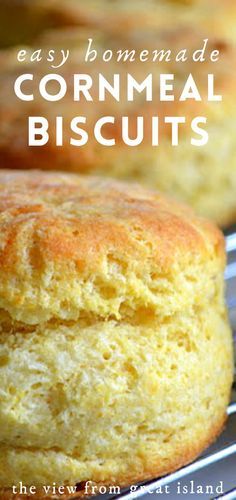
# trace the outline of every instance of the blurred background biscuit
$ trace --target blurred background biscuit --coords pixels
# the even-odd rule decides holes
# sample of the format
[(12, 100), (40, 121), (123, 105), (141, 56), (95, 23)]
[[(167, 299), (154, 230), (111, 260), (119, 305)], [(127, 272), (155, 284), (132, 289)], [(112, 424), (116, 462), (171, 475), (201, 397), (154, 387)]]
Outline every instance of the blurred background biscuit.
[(84, 0), (10, 0), (0, 0), (0, 44), (5, 47), (10, 45), (26, 43), (30, 43), (40, 34), (48, 29), (70, 26), (97, 28), (110, 33), (124, 33), (131, 30), (153, 29), (166, 27), (171, 29), (176, 26), (184, 26), (190, 23), (194, 26), (206, 29), (210, 35), (223, 36), (232, 41), (236, 41), (235, 27), (236, 5), (234, 0), (137, 0), (130, 2), (123, 0), (92, 0), (88, 1)]
[[(0, 58), (2, 71), (0, 95), (0, 158), (2, 167), (23, 169), (40, 168), (47, 170), (69, 170), (87, 174), (106, 175), (121, 179), (138, 181), (142, 184), (156, 188), (190, 204), (197, 212), (212, 219), (222, 226), (226, 226), (236, 221), (236, 175), (235, 114), (234, 98), (235, 92), (235, 47), (224, 39), (216, 38), (209, 39), (205, 55), (206, 61), (196, 63), (191, 60), (192, 52), (201, 46), (208, 33), (189, 27), (147, 31), (143, 38), (143, 33), (129, 32), (120, 36), (111, 35), (99, 30), (91, 31), (84, 29), (53, 30), (41, 36), (37, 43), (28, 52), (41, 47), (44, 60), (41, 63), (27, 61), (23, 63), (16, 63), (17, 48), (2, 51)], [(153, 102), (147, 102), (143, 93), (132, 102), (123, 97), (119, 103), (109, 96), (105, 102), (98, 102), (96, 87), (91, 90), (94, 102), (87, 102), (84, 98), (79, 102), (73, 102), (72, 74), (87, 72), (94, 78), (94, 87), (97, 86), (98, 73), (102, 73), (111, 82), (114, 73), (119, 73), (124, 90), (128, 71), (140, 82), (152, 71), (154, 93)], [(43, 75), (52, 72), (52, 68), (45, 60), (45, 54), (48, 48), (58, 49), (62, 47), (70, 48), (70, 59), (59, 70), (68, 83), (68, 90), (64, 99), (55, 103), (49, 103), (39, 96), (38, 83)], [(148, 50), (172, 48), (171, 62), (138, 61), (117, 63), (114, 56), (109, 64), (101, 61), (101, 54), (110, 47), (115, 54), (117, 49), (135, 49), (137, 54), (144, 48)], [(50, 139), (46, 146), (28, 147), (28, 116), (45, 116), (49, 122)], [(135, 137), (137, 126), (137, 116), (144, 116), (144, 140), (141, 145), (134, 148), (126, 146), (121, 138), (121, 118), (125, 115), (129, 116), (130, 137)], [(35, 91), (34, 102), (22, 102), (14, 95), (13, 84), (18, 75), (25, 72), (34, 73), (34, 82), (29, 87)], [(88, 143), (83, 148), (70, 145), (71, 131), (70, 127), (71, 119), (77, 115), (87, 117), (87, 123), (85, 127), (89, 135)], [(205, 146), (195, 147), (191, 145), (191, 120), (197, 116), (205, 116), (208, 122), (204, 127), (208, 131), (209, 139)], [(99, 118), (109, 115), (115, 116), (115, 125), (104, 125), (103, 132), (106, 138), (116, 137), (116, 146), (107, 148), (98, 144), (93, 135), (94, 125)], [(159, 79), (160, 73), (173, 73), (175, 77), (175, 102), (159, 102)], [(202, 98), (201, 102), (179, 102), (178, 97), (190, 72), (194, 76)], [(171, 145), (170, 128), (163, 121), (163, 116), (186, 116), (186, 125), (180, 127), (178, 148)], [(209, 72), (215, 74), (215, 92), (223, 95), (223, 102), (207, 102), (207, 76)], [(89, 65), (83, 61), (90, 35), (94, 37), (94, 46), (98, 52), (98, 59)], [(57, 147), (55, 143), (55, 116), (64, 116), (63, 147)], [(159, 147), (151, 146), (151, 117), (159, 115)], [(188, 59), (186, 63), (175, 62), (174, 55), (183, 47), (187, 49)], [(210, 52), (219, 49), (219, 61), (210, 63)]]

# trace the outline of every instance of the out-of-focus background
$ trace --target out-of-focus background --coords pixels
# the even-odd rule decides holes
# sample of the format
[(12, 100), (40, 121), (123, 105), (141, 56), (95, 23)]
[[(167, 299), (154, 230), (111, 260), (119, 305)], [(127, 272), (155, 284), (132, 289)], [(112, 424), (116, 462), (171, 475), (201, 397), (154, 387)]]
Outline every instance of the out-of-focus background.
[[(104, 175), (140, 183), (162, 191), (192, 206), (195, 211), (214, 220), (224, 228), (236, 222), (236, 195), (235, 91), (236, 71), (235, 57), (236, 27), (236, 2), (231, 0), (138, 0), (130, 2), (118, 0), (0, 0), (0, 166), (6, 168), (64, 170), (89, 174)], [(70, 49), (70, 57), (67, 63), (56, 71), (63, 75), (71, 84), (73, 73), (90, 73), (95, 79), (100, 71), (109, 79), (118, 71), (124, 80), (128, 72), (141, 81), (148, 73), (152, 72), (157, 91), (152, 103), (147, 103), (141, 93), (133, 104), (124, 99), (118, 103), (112, 98), (103, 103), (96, 101), (96, 91), (94, 91), (95, 103), (73, 102), (72, 85), (64, 99), (56, 103), (48, 103), (38, 95), (37, 86), (41, 76), (53, 71), (45, 56), (49, 49)], [(178, 63), (173, 59), (169, 62), (129, 62), (118, 63), (113, 59), (107, 64), (98, 59), (93, 63), (85, 64), (84, 56), (88, 43), (88, 38), (92, 38), (99, 55), (108, 48), (115, 52), (118, 48), (137, 51), (171, 49), (173, 54), (185, 47), (188, 54), (201, 47), (204, 39), (208, 39), (205, 63), (194, 63), (190, 57), (186, 63)], [(30, 115), (45, 116), (49, 121), (50, 140), (44, 147), (31, 147), (27, 146), (28, 134), (28, 119)], [(14, 96), (13, 84), (18, 75), (27, 72), (34, 73), (35, 100), (31, 102), (22, 102)], [(136, 148), (125, 146), (121, 139), (121, 118), (124, 114), (129, 117), (130, 136), (135, 137), (137, 130), (137, 116), (144, 116), (145, 140)], [(77, 115), (87, 116), (87, 127), (90, 137), (88, 144), (80, 148), (70, 145), (70, 120)], [(95, 121), (103, 115), (115, 115), (115, 126), (103, 126), (103, 132), (107, 138), (115, 135), (117, 145), (109, 148), (98, 144), (92, 134)], [(207, 116), (208, 143), (202, 147), (195, 147), (190, 144), (191, 120), (198, 115)], [(172, 103), (160, 103), (158, 99), (159, 74), (164, 72), (174, 73), (176, 100)], [(178, 96), (189, 73), (193, 74), (202, 96), (202, 102), (178, 103)], [(172, 147), (170, 139), (170, 131), (161, 118), (167, 115), (186, 115), (186, 125), (181, 127), (178, 147)], [(207, 73), (215, 73), (216, 92), (224, 94), (222, 103), (207, 103)], [(153, 148), (150, 143), (150, 124), (152, 115), (160, 116), (160, 145)], [(64, 116), (64, 142), (61, 148), (55, 146), (55, 116)], [(29, 55), (38, 49), (42, 50), (42, 62), (30, 62)], [(19, 63), (16, 56), (19, 49), (27, 50), (27, 61)], [(220, 57), (216, 64), (209, 61), (210, 51), (219, 49)]]

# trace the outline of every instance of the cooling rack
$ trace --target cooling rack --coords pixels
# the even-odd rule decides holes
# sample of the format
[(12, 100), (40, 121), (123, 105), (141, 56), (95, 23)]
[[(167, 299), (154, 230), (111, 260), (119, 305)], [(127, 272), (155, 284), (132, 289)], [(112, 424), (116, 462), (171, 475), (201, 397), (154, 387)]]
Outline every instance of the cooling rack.
[[(236, 500), (236, 378), (235, 380), (232, 397), (232, 401), (228, 408), (228, 421), (227, 426), (223, 434), (217, 442), (212, 446), (198, 459), (194, 462), (173, 473), (159, 479), (146, 482), (139, 484), (134, 492), (130, 492), (130, 488), (122, 490), (119, 495), (99, 495), (94, 498), (97, 500), (133, 500), (141, 497), (146, 499), (165, 498), (169, 500), (174, 498), (180, 500), (184, 498), (193, 500), (197, 498), (202, 498), (212, 500)], [(186, 495), (179, 495), (173, 496), (166, 494), (159, 495), (156, 491), (163, 491), (165, 486), (188, 480), (196, 474), (201, 473), (205, 478), (209, 477), (209, 472), (212, 466), (218, 466), (219, 475), (223, 464), (227, 466), (227, 459), (233, 459), (235, 476), (233, 479), (234, 483), (233, 487), (229, 489), (226, 486), (226, 491), (218, 496), (210, 495), (206, 496)], [(226, 296), (230, 318), (234, 334), (234, 342), (236, 346), (236, 227), (226, 233), (226, 245), (228, 260), (225, 274), (226, 286)]]

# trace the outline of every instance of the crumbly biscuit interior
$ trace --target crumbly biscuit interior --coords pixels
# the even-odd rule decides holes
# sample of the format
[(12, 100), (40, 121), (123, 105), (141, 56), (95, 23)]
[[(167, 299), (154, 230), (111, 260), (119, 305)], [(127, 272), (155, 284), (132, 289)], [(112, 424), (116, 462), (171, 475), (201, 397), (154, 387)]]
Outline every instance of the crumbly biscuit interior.
[[(34, 325), (14, 321), (6, 311), (1, 311), (0, 358), (1, 383), (0, 400), (0, 486), (5, 487), (21, 481), (39, 486), (46, 483), (70, 484), (91, 479), (98, 482), (117, 481), (131, 470), (134, 475), (151, 475), (150, 471), (156, 467), (165, 470), (172, 455), (181, 456), (200, 442), (202, 447), (210, 440), (211, 432), (223, 419), (228, 399), (232, 374), (231, 351), (231, 338), (222, 297), (222, 280), (214, 276), (210, 276), (214, 286), (214, 293), (205, 297), (205, 304), (200, 300), (167, 313), (167, 302), (175, 301), (175, 297), (157, 294), (158, 302), (155, 315), (151, 309), (139, 308), (131, 315), (128, 309), (120, 321), (112, 318), (102, 318), (95, 314), (83, 315), (77, 320), (54, 318)], [(189, 295), (191, 295), (191, 280), (189, 280)], [(192, 284), (198, 278), (192, 276)]]

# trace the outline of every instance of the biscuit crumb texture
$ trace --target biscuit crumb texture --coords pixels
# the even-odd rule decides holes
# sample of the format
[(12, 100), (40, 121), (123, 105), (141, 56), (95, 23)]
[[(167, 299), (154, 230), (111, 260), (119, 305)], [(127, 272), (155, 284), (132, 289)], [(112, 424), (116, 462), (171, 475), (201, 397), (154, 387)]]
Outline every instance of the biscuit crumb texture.
[(224, 243), (221, 233), (214, 225), (194, 216), (189, 209), (179, 205), (154, 192), (135, 186), (97, 178), (52, 173), (0, 171), (0, 487), (6, 489), (20, 482), (41, 486), (47, 484), (73, 484), (91, 480), (95, 483), (124, 485), (165, 474), (192, 460), (218, 435), (224, 423), (232, 379), (232, 342), (224, 300), (223, 272), (225, 263)]

